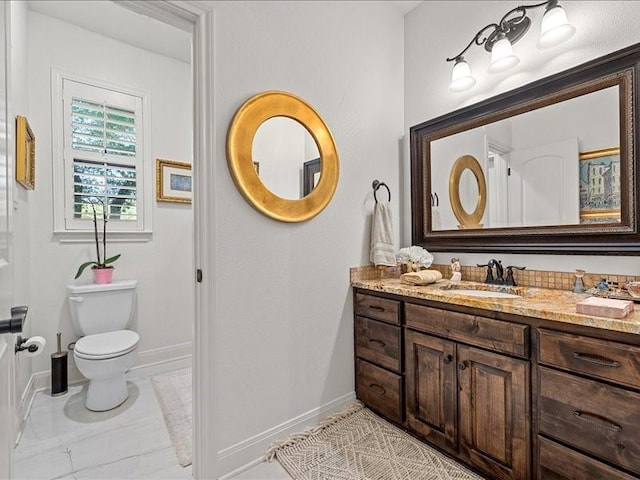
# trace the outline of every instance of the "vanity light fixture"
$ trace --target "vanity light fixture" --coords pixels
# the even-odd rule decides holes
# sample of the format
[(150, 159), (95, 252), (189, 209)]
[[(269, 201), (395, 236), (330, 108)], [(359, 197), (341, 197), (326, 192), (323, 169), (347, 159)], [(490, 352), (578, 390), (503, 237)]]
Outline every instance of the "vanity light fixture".
[(557, 45), (569, 39), (575, 32), (575, 27), (569, 23), (564, 9), (559, 5), (558, 0), (549, 0), (536, 4), (519, 6), (506, 13), (499, 22), (490, 24), (481, 29), (468, 44), (458, 55), (446, 59), (447, 62), (455, 62), (453, 67), (451, 83), (449, 89), (455, 92), (465, 91), (473, 87), (476, 83), (476, 79), (472, 75), (470, 67), (463, 56), (472, 45), (484, 46), (485, 50), (491, 53), (489, 71), (493, 73), (505, 71), (516, 66), (519, 62), (519, 58), (513, 52), (512, 46), (526, 34), (531, 24), (531, 18), (526, 14), (529, 10), (541, 7), (546, 7), (541, 23), (538, 47), (545, 48)]

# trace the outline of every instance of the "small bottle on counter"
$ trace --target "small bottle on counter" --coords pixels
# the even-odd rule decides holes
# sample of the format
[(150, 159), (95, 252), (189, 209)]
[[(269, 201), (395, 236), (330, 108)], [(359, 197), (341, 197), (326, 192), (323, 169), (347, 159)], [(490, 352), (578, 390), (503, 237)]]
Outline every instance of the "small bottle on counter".
[(573, 287), (573, 292), (576, 293), (581, 293), (585, 292), (585, 287), (584, 283), (583, 278), (585, 271), (580, 269), (576, 269), (574, 286)]

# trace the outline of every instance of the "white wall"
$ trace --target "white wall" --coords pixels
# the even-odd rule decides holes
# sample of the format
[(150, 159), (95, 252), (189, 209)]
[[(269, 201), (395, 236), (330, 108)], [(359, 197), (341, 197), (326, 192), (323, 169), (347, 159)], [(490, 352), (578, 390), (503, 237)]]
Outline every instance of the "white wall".
[[(10, 80), (9, 85), (10, 91), (9, 118), (14, 119), (16, 115), (28, 116), (27, 75), (27, 4), (23, 1), (14, 1), (9, 4), (10, 16), (11, 41), (10, 58)], [(30, 253), (30, 218), (29, 203), (32, 193), (15, 183), (13, 203), (14, 251), (14, 305), (30, 305), (31, 294), (30, 270), (31, 266)], [(32, 359), (19, 354), (16, 358), (16, 382), (15, 386), (16, 406), (20, 404), (21, 397), (27, 386), (32, 373)], [(28, 337), (33, 329), (33, 312), (30, 310), (22, 336)], [(15, 142), (15, 122), (11, 129), (14, 133), (13, 140)], [(10, 158), (13, 162), (15, 152), (11, 152)]]
[[(76, 244), (60, 243), (53, 236), (51, 122), (51, 67), (120, 85), (149, 91), (151, 95), (151, 134), (145, 166), (145, 187), (153, 191), (153, 238), (147, 243), (111, 243), (109, 251), (123, 254), (116, 264), (114, 279), (139, 279), (137, 317), (132, 326), (141, 336), (138, 356), (139, 362), (164, 359), (173, 354), (170, 347), (191, 342), (193, 323), (193, 223), (191, 207), (184, 205), (155, 203), (155, 157), (190, 162), (192, 137), (190, 66), (185, 63), (142, 50), (30, 11), (28, 17), (29, 120), (37, 140), (36, 190), (30, 193), (31, 253), (31, 333), (44, 336), (49, 343), (44, 354), (34, 358), (34, 372), (49, 370), (49, 353), (54, 352), (55, 332), (62, 331), (64, 345), (76, 338), (72, 333), (64, 285), (72, 282), (78, 265), (93, 257), (92, 243)], [(88, 272), (83, 282), (90, 281)]]
[[(216, 195), (219, 200), (215, 235), (216, 267), (220, 279), (216, 296), (218, 319), (218, 384), (220, 424), (213, 426), (219, 433), (223, 449), (258, 434), (354, 391), (352, 302), (347, 268), (368, 263), (369, 222), (373, 204), (371, 182), (376, 178), (397, 187), (400, 158), (400, 140), (403, 134), (403, 17), (390, 2), (273, 2), (219, 1), (206, 3), (215, 11), (216, 138)], [(279, 223), (253, 210), (236, 189), (226, 166), (224, 141), (229, 123), (238, 107), (255, 93), (274, 89), (288, 91), (305, 99), (318, 111), (334, 134), (340, 160), (340, 179), (334, 198), (319, 216), (300, 224)], [(398, 220), (398, 190), (391, 187), (393, 213)]]
[[(517, 4), (503, 1), (426, 1), (408, 13), (405, 20), (405, 129), (407, 136), (405, 143), (408, 147), (408, 131), (411, 126), (439, 116), (607, 54), (640, 41), (640, 33), (636, 21), (640, 16), (640, 2), (626, 1), (562, 1), (570, 21), (578, 28), (575, 36), (564, 45), (544, 50), (536, 49), (537, 33), (543, 9), (535, 12), (530, 32), (513, 47), (522, 60), (512, 71), (491, 75), (487, 73), (489, 56), (482, 47), (472, 47), (465, 56), (478, 80), (476, 88), (458, 95), (448, 90), (452, 65), (443, 60), (459, 53), (482, 26), (494, 22)], [(603, 273), (637, 274), (640, 269), (640, 257), (547, 255), (498, 255), (507, 264), (521, 264), (533, 269), (570, 271), (576, 268)], [(406, 147), (402, 169), (402, 234), (403, 244), (411, 243), (410, 172), (409, 153)], [(435, 253), (436, 262), (447, 263), (452, 256), (459, 256), (464, 266), (487, 261), (486, 254), (461, 254), (453, 252)], [(450, 28), (454, 21), (457, 28)]]

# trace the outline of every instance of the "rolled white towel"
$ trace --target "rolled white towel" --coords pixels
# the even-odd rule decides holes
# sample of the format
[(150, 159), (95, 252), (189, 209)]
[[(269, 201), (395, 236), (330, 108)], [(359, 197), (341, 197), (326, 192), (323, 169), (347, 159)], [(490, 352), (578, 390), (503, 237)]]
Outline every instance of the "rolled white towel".
[(439, 271), (435, 270), (422, 270), (422, 271), (407, 273), (401, 275), (400, 278), (401, 282), (403, 283), (415, 285), (426, 285), (437, 282), (438, 280), (442, 279), (442, 275)]

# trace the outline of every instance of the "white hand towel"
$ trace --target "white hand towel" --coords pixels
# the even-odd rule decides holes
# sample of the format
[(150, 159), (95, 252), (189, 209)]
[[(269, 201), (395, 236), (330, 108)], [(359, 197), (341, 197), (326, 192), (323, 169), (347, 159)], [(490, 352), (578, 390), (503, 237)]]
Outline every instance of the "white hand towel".
[(370, 261), (376, 265), (393, 266), (397, 264), (393, 242), (393, 229), (391, 215), (391, 206), (389, 202), (379, 202), (375, 204), (372, 222), (370, 254)]

